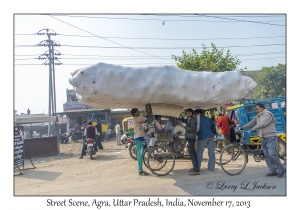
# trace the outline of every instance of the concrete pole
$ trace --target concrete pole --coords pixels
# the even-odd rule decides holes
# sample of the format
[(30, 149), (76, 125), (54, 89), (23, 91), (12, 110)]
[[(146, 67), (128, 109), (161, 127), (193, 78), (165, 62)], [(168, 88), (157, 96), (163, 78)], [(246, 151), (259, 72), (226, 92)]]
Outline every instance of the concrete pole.
[[(51, 70), (52, 72), (51, 65), (51, 53), (50, 40), (51, 42), (50, 37), (50, 35), (48, 34), (47, 33), (48, 37), (48, 45), (49, 53), (48, 57), (49, 63), (49, 98), (48, 111), (48, 115), (51, 116), (52, 116), (51, 110), (52, 94), (52, 74)], [(51, 122), (49, 122), (48, 125), (48, 137), (50, 137), (51, 131)], [(48, 33), (48, 28), (47, 31)]]

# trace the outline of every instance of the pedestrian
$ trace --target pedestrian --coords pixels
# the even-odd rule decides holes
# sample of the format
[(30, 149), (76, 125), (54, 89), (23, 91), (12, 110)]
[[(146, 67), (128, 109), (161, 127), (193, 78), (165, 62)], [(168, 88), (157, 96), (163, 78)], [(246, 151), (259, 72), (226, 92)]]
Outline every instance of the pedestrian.
[(137, 154), (138, 170), (138, 174), (141, 176), (145, 176), (149, 175), (147, 172), (143, 171), (142, 167), (143, 163), (142, 159), (143, 149), (144, 136), (146, 135), (143, 127), (143, 123), (147, 121), (147, 120), (149, 117), (148, 123), (151, 123), (153, 120), (153, 116), (151, 111), (147, 109), (147, 113), (148, 118), (145, 117), (140, 117), (140, 113), (137, 108), (133, 108), (132, 110), (131, 108), (131, 113), (133, 116), (134, 136), (134, 140), (136, 147)]
[(206, 145), (207, 145), (208, 149), (208, 154), (209, 158), (208, 163), (208, 170), (212, 172), (214, 171), (215, 167), (215, 153), (214, 148), (215, 150), (214, 136), (217, 134), (216, 129), (216, 123), (209, 118), (210, 117), (204, 116), (202, 110), (200, 110), (200, 119), (198, 136), (197, 149), (197, 159), (198, 163), (197, 167), (197, 171), (200, 171), (203, 156), (203, 152)]
[[(88, 121), (88, 125), (86, 127), (84, 131), (84, 137), (85, 135), (87, 140), (89, 138), (96, 140), (97, 138), (98, 133), (97, 128), (92, 125), (92, 121), (90, 121), (92, 120)], [(82, 149), (81, 154), (79, 158), (82, 159), (85, 154), (86, 149), (85, 146), (87, 145), (83, 144), (82, 147)], [(96, 151), (97, 149), (97, 144), (95, 149)]]
[(29, 116), (31, 112), (29, 108), (27, 109), (27, 113)]
[(84, 131), (87, 125), (87, 121), (83, 121), (83, 123), (81, 127), (82, 137), (83, 141), (83, 143), (86, 137), (84, 134)]
[(121, 133), (120, 122), (118, 122), (115, 127), (116, 135), (116, 143), (117, 145), (121, 145), (120, 138), (121, 140)]
[(190, 108), (186, 110), (185, 113), (188, 118), (189, 119), (186, 119), (180, 118), (180, 121), (187, 124), (186, 126), (183, 126), (181, 123), (177, 124), (186, 130), (185, 136), (188, 143), (188, 149), (190, 158), (192, 162), (193, 168), (189, 169), (189, 175), (199, 175), (199, 171), (197, 167), (198, 165), (197, 154), (196, 156), (195, 147), (196, 138), (197, 128), (197, 121), (196, 117), (195, 117), (192, 109)]
[(97, 130), (98, 134), (97, 138), (96, 138), (98, 149), (101, 150), (103, 149), (103, 147), (101, 143), (101, 136), (103, 135), (102, 132), (102, 125), (100, 121), (98, 120), (100, 119), (96, 119), (96, 124), (95, 126)]
[(201, 110), (200, 109), (196, 109), (195, 111), (194, 109), (194, 114), (197, 120), (197, 134), (198, 136), (199, 128), (200, 118), (200, 114)]
[(221, 151), (226, 145), (224, 144), (229, 144), (231, 143), (230, 132), (230, 125), (235, 123), (233, 122), (235, 121), (231, 120), (228, 116), (222, 114), (222, 112), (219, 112), (218, 114), (217, 127), (220, 128), (220, 132), (223, 140), (226, 140), (219, 143), (221, 144), (218, 143), (218, 147)]
[[(284, 174), (286, 170), (286, 169), (280, 161), (279, 157), (276, 151), (277, 143), (277, 136), (275, 124), (276, 122), (274, 117), (272, 113), (271, 112), (266, 110), (263, 104), (259, 103), (255, 105), (255, 109), (257, 113), (257, 116), (251, 121), (245, 125), (240, 128), (242, 130), (246, 128), (251, 127), (250, 132), (253, 132), (258, 129), (259, 136), (261, 141), (261, 147), (263, 151), (268, 169), (269, 170), (266, 176), (275, 176), (277, 175), (280, 179)], [(277, 167), (277, 172), (276, 170)]]

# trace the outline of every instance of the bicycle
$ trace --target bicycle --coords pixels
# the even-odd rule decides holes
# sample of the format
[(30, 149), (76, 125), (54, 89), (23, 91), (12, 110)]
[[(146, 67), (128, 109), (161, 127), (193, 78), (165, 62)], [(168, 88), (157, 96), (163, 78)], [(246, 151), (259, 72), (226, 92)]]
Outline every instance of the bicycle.
[[(243, 142), (244, 134), (244, 132), (250, 132), (251, 131), (247, 131), (241, 130), (240, 131), (236, 133), (240, 138), (240, 142), (238, 143), (233, 143), (226, 146), (222, 151), (220, 155), (220, 165), (223, 171), (228, 174), (231, 175), (237, 175), (241, 173), (245, 168), (247, 163), (248, 163), (248, 153), (246, 149), (250, 150), (253, 154), (253, 157), (256, 162), (260, 162), (264, 160), (265, 158), (263, 151), (260, 149), (258, 152), (253, 150), (247, 145)], [(284, 164), (285, 166), (285, 161)]]
[[(163, 176), (169, 174), (173, 169), (175, 165), (175, 158), (183, 157), (188, 156), (183, 153), (182, 144), (178, 144), (168, 132), (158, 132), (158, 139), (152, 138), (148, 146), (145, 150), (143, 154), (143, 161), (146, 167), (154, 174), (159, 176)], [(225, 140), (219, 140), (215, 137), (215, 143), (216, 145), (215, 150), (216, 160), (216, 164), (220, 164), (218, 161), (222, 150), (219, 148), (219, 144), (226, 145), (231, 144)], [(186, 142), (185, 138), (183, 142)]]

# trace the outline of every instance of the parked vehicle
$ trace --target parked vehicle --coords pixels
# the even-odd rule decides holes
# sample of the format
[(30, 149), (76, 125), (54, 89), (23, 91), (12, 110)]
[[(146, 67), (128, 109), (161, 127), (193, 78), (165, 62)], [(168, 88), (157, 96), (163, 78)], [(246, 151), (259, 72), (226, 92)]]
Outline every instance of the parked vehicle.
[(122, 128), (124, 133), (127, 133), (129, 137), (134, 138), (134, 131), (133, 120), (132, 122), (133, 117), (131, 117), (123, 119), (122, 124)]
[(78, 139), (75, 129), (71, 129), (69, 133), (68, 137), (72, 137), (71, 138), (74, 142), (78, 142)]
[[(243, 99), (241, 104), (233, 106), (227, 107), (226, 110), (228, 113), (230, 118), (235, 121), (238, 126), (242, 126), (246, 124), (256, 117), (257, 113), (255, 111), (255, 104), (259, 103), (263, 104), (267, 110), (273, 114), (276, 121), (275, 125), (278, 138), (278, 142), (277, 151), (280, 157), (283, 158), (286, 154), (286, 97), (277, 97), (279, 98), (261, 100), (247, 99)], [(243, 142), (247, 145), (255, 145), (259, 147), (261, 144), (259, 136), (257, 131), (252, 133), (245, 132)], [(236, 137), (233, 135), (232, 139)], [(249, 130), (250, 128), (245, 129)]]
[(61, 144), (67, 144), (68, 143), (68, 139), (69, 139), (67, 134), (65, 133), (61, 135), (60, 135), (59, 139)]

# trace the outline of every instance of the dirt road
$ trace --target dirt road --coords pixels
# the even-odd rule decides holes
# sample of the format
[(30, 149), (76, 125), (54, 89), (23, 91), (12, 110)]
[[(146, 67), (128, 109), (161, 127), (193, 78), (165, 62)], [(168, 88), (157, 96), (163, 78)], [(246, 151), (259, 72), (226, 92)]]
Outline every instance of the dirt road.
[[(152, 175), (145, 177), (138, 176), (137, 169), (137, 162), (130, 157), (128, 151), (123, 145), (117, 146), (114, 139), (112, 138), (102, 142), (104, 150), (98, 151), (93, 160), (86, 156), (82, 159), (78, 159), (81, 149), (82, 143), (80, 139), (78, 143), (70, 142), (67, 144), (60, 145), (60, 155), (47, 157), (40, 157), (32, 159), (36, 169), (25, 170), (23, 175), (18, 175), (14, 177), (14, 195), (117, 195), (171, 195), (273, 195), (286, 195), (286, 183), (285, 178), (270, 177), (266, 177), (267, 168), (264, 162), (256, 163), (251, 156), (246, 168), (239, 176), (230, 176), (224, 173), (220, 167), (216, 166), (215, 172), (211, 172), (207, 170), (207, 160), (204, 160), (201, 167), (201, 171), (199, 176), (189, 176), (187, 170), (191, 167), (191, 163), (189, 159), (177, 159), (174, 170), (169, 175), (160, 177), (154, 175), (145, 167), (142, 168)], [(245, 181), (248, 182), (248, 190), (240, 187)], [(25, 168), (31, 168), (30, 160), (26, 160), (26, 164)], [(259, 186), (266, 186), (251, 190), (255, 184)], [(213, 187), (208, 187), (208, 183), (213, 183)], [(265, 187), (270, 185), (272, 189)]]

